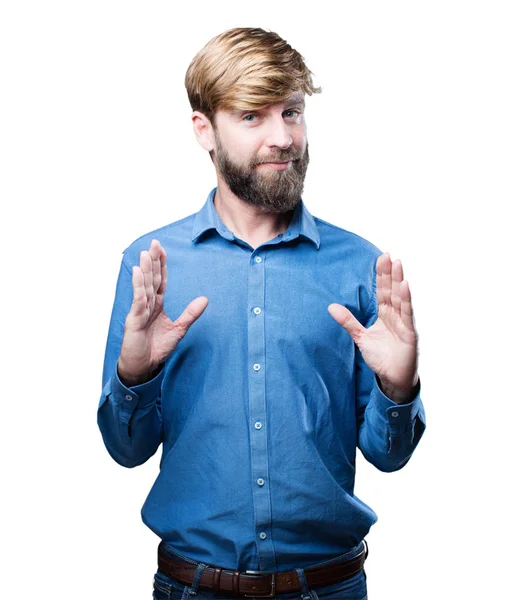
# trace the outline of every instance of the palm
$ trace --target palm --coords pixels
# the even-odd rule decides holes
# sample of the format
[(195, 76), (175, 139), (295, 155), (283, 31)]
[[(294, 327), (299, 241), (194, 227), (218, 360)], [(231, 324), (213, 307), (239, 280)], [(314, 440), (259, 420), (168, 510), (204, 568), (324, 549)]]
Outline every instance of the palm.
[(377, 320), (360, 338), (358, 346), (367, 365), (383, 380), (388, 381), (395, 387), (402, 387), (405, 382), (410, 382), (414, 375), (417, 352), (416, 335), (415, 331), (406, 327), (397, 313), (388, 306), (379, 305), (379, 314)]
[(161, 363), (162, 363), (175, 347), (180, 338), (180, 333), (163, 309), (161, 311), (148, 319), (143, 318), (144, 326), (136, 329), (130, 319), (127, 324), (128, 328), (123, 343), (123, 349), (127, 356), (128, 360), (133, 359), (136, 364), (137, 371), (152, 371)]

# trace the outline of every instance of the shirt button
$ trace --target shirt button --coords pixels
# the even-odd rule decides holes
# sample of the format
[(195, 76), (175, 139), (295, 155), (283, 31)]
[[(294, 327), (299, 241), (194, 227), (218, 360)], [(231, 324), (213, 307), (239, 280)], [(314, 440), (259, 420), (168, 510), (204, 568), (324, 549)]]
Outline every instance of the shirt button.
[(260, 539), (264, 540), (265, 538), (266, 540), (267, 534), (265, 532), (261, 532), (259, 535)]
[(259, 371), (261, 367), (261, 365), (257, 363), (256, 362), (253, 366), (253, 368), (255, 371)]
[(255, 258), (255, 262), (258, 263), (262, 262), (262, 258), (260, 256), (256, 256)]
[(262, 427), (262, 423), (260, 422), (256, 422), (254, 425), (257, 430), (260, 430)]
[(255, 307), (253, 310), (253, 312), (257, 315), (259, 315), (261, 312), (261, 308), (259, 307)]
[(392, 411), (391, 414), (391, 416), (396, 418), (397, 416), (398, 418), (399, 414), (397, 411)]
[(265, 482), (263, 478), (259, 478), (257, 479), (257, 483), (259, 486), (263, 486)]
[(133, 400), (133, 396), (129, 394), (128, 393), (125, 397), (125, 398), (127, 401), (131, 401)]

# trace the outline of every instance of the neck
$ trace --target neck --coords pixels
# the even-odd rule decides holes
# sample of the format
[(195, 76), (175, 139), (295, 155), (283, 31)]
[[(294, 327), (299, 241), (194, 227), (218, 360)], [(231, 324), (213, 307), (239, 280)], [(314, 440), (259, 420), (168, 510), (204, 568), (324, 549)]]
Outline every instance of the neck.
[(285, 213), (274, 213), (264, 212), (259, 208), (248, 203), (234, 195), (226, 184), (219, 179), (214, 199), (215, 208), (223, 223), (233, 232), (235, 236), (247, 242), (254, 248), (286, 231), (293, 215), (293, 210)]

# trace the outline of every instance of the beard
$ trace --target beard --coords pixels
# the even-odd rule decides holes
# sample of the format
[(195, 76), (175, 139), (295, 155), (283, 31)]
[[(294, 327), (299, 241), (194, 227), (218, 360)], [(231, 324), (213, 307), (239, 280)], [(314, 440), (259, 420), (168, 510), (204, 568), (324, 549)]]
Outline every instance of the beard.
[[(303, 154), (297, 148), (279, 149), (262, 161), (255, 157), (249, 161), (247, 165), (239, 165), (232, 161), (227, 150), (222, 144), (217, 132), (215, 132), (216, 146), (215, 156), (217, 168), (233, 194), (242, 200), (261, 209), (262, 212), (281, 213), (293, 210), (300, 201), (303, 190), (305, 177), (309, 162), (308, 143)], [(293, 161), (285, 170), (272, 170), (267, 167), (263, 173), (256, 165), (266, 162), (284, 162)]]

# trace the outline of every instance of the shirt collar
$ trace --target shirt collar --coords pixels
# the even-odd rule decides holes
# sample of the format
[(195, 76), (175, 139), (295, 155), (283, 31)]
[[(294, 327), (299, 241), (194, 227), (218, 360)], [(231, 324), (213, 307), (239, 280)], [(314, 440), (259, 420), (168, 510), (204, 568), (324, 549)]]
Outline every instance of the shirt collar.
[[(214, 229), (223, 237), (229, 240), (233, 240), (235, 235), (224, 225), (217, 212), (213, 202), (217, 187), (215, 187), (209, 194), (205, 203), (198, 213), (196, 213), (192, 234), (192, 242), (195, 243), (199, 241), (202, 234), (210, 229)], [(283, 236), (283, 241), (289, 241), (298, 237), (302, 236), (311, 241), (315, 245), (318, 251), (320, 244), (320, 239), (318, 229), (314, 219), (301, 199), (295, 208), (289, 227)]]

